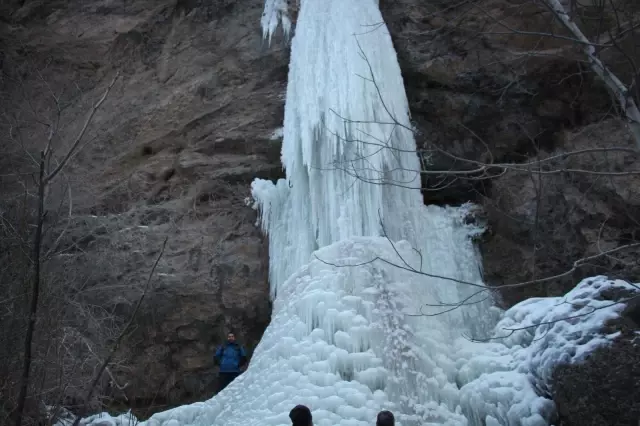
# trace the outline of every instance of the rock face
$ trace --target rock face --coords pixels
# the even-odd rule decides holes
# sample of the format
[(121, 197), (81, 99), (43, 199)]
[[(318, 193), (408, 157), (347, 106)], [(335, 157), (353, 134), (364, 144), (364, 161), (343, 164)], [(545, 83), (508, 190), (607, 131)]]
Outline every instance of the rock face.
[[(591, 426), (612, 424), (630, 426), (636, 426), (640, 418), (640, 406), (637, 401), (637, 385), (640, 381), (640, 353), (638, 349), (639, 339), (637, 330), (640, 329), (640, 304), (637, 299), (626, 307), (620, 319), (607, 325), (607, 332), (621, 333), (612, 346), (599, 348), (590, 354), (586, 362), (575, 365), (564, 365), (557, 368), (554, 374), (554, 395), (558, 411), (562, 419), (562, 425), (580, 425)], [(613, 300), (629, 297), (633, 295), (611, 295)]]
[[(532, 162), (562, 153), (600, 148), (634, 148), (633, 141), (625, 124), (615, 116), (615, 108), (603, 84), (582, 67), (580, 52), (570, 43), (550, 37), (534, 37), (514, 34), (496, 22), (524, 31), (544, 33), (554, 26), (553, 18), (536, 2), (491, 1), (477, 7), (473, 5), (443, 6), (438, 2), (402, 0), (381, 2), (397, 48), (413, 117), (420, 132), (418, 141), (435, 170), (471, 170), (479, 167), (473, 160), (487, 164), (508, 163), (515, 167), (504, 170), (498, 168), (469, 176), (426, 175), (424, 182), (426, 202), (458, 204), (471, 201), (481, 204), (487, 213), (490, 231), (482, 246), (486, 281), (495, 286), (562, 274), (570, 270), (575, 261), (635, 241), (640, 194), (637, 175), (596, 175), (588, 172), (617, 172), (638, 170), (638, 158), (628, 152), (588, 153), (541, 164)], [(636, 250), (625, 250), (618, 259), (596, 259), (561, 278), (550, 280), (545, 285), (501, 292), (505, 305), (509, 306), (530, 295), (562, 295), (580, 279), (599, 273), (635, 280), (640, 277)], [(614, 68), (621, 78), (628, 77), (626, 67)], [(584, 173), (562, 172), (569, 169), (581, 169)], [(534, 173), (539, 166), (546, 174)], [(562, 28), (553, 28), (560, 35)]]
[[(270, 137), (282, 121), (288, 59), (284, 47), (265, 48), (259, 26), (263, 1), (202, 0), (94, 1), (34, 1), (2, 3), (3, 72), (12, 79), (20, 78), (27, 89), (26, 97), (6, 78), (3, 90), (17, 112), (30, 103), (41, 120), (55, 122), (56, 98), (63, 108), (55, 143), (60, 147), (58, 157), (78, 133), (88, 112), (118, 71), (120, 76), (89, 127), (84, 147), (66, 170), (64, 179), (74, 197), (69, 219), (60, 221), (65, 230), (49, 268), (85, 275), (86, 284), (81, 295), (84, 301), (114, 313), (121, 323), (130, 315), (145, 286), (149, 272), (165, 238), (168, 242), (140, 311), (119, 355), (118, 367), (112, 368), (114, 382), (98, 389), (124, 404), (157, 410), (194, 399), (208, 397), (214, 392), (216, 375), (211, 354), (231, 328), (251, 353), (270, 319), (267, 242), (255, 226), (256, 213), (244, 203), (253, 177), (280, 178), (279, 141)], [(34, 153), (42, 149), (42, 129), (30, 121), (20, 126), (25, 145)], [(3, 148), (21, 154), (3, 138)]]
[[(81, 284), (83, 302), (109, 311), (122, 323), (131, 313), (165, 238), (168, 242), (131, 333), (127, 336), (111, 381), (99, 389), (119, 403), (146, 408), (138, 416), (211, 395), (216, 374), (211, 355), (231, 327), (251, 351), (269, 321), (266, 242), (254, 225), (256, 213), (244, 204), (253, 177), (280, 178), (279, 141), (271, 136), (282, 123), (288, 59), (283, 42), (266, 48), (258, 28), (263, 0), (26, 0), (11, 0), (0, 3), (0, 61), (5, 77), (1, 82), (4, 103), (20, 121), (21, 146), (1, 138), (2, 148), (15, 160), (27, 151), (36, 155), (48, 133), (38, 122), (56, 122), (58, 107), (62, 107), (55, 142), (61, 153), (81, 130), (87, 112), (117, 72), (121, 75), (89, 127), (84, 147), (66, 170), (60, 192), (73, 194), (72, 207), (59, 213), (61, 233), (50, 268)], [(564, 156), (545, 170), (530, 162), (569, 151), (633, 146), (628, 130), (616, 116), (609, 94), (585, 67), (579, 52), (561, 39), (515, 35), (495, 26), (497, 19), (530, 32), (547, 31), (552, 23), (535, 2), (490, 0), (475, 8), (468, 1), (457, 5), (435, 0), (380, 0), (381, 7), (397, 49), (419, 143), (431, 170), (471, 170), (483, 164), (510, 163), (510, 169), (488, 168), (474, 175), (424, 174), (425, 203), (456, 204), (472, 201), (484, 206), (490, 228), (482, 245), (486, 283), (494, 286), (556, 275), (542, 284), (502, 290), (499, 302), (507, 306), (530, 296), (562, 294), (582, 277), (598, 273), (639, 281), (638, 252), (631, 249), (602, 257), (598, 253), (638, 241), (640, 198), (638, 175), (623, 172), (640, 169), (637, 157), (623, 151)], [(579, 399), (588, 406), (599, 395), (578, 393), (596, 379), (614, 393), (623, 369), (615, 374), (601, 367), (612, 350), (603, 348), (587, 365), (559, 370), (557, 402), (565, 425), (591, 424), (569, 408)], [(631, 362), (629, 343), (619, 343), (621, 363)], [(566, 169), (614, 171), (619, 175), (568, 173)], [(630, 72), (607, 50), (623, 80)], [(609, 410), (598, 419), (605, 425), (616, 413)], [(0, 196), (14, 191), (3, 184)], [(575, 268), (575, 260), (592, 257)]]

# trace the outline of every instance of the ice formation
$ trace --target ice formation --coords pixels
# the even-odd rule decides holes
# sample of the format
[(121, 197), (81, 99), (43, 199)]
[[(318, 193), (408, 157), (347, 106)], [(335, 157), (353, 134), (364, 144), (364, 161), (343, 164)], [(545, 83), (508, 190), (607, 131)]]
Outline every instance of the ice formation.
[[(375, 0), (302, 0), (292, 45), (283, 134), (282, 160), (287, 178), (274, 183), (257, 179), (251, 187), (255, 208), (260, 210), (260, 225), (270, 238), (270, 279), (274, 304), (272, 319), (245, 373), (212, 399), (155, 414), (143, 424), (150, 426), (218, 426), (289, 425), (288, 412), (296, 403), (311, 407), (315, 426), (371, 426), (379, 409), (391, 409), (398, 417), (398, 425), (476, 425), (547, 426), (553, 414), (553, 405), (540, 391), (554, 362), (576, 360), (594, 345), (606, 343), (607, 336), (593, 339), (598, 323), (617, 314), (617, 305), (602, 306), (591, 322), (571, 319), (540, 327), (523, 328), (503, 338), (504, 329), (528, 327), (599, 302), (592, 299), (604, 288), (625, 284), (598, 278), (577, 287), (564, 301), (560, 299), (534, 299), (516, 306), (504, 314), (492, 306), (489, 293), (482, 283), (479, 259), (470, 237), (480, 230), (465, 221), (469, 208), (424, 207), (420, 191), (420, 171), (401, 74), (392, 42)], [(267, 0), (262, 21), (265, 38), (270, 39), (280, 21), (287, 32), (291, 30), (285, 0)], [(496, 338), (484, 343), (472, 342), (469, 338)]]
[[(274, 185), (270, 182), (256, 181), (253, 185), (253, 194), (262, 211), (263, 227), (269, 235), (272, 252), (281, 256), (271, 261), (271, 279), (274, 289), (307, 261), (314, 250), (353, 236), (380, 236), (383, 230), (394, 241), (404, 238), (421, 236), (422, 198), (416, 188), (420, 187), (420, 166), (411, 129), (407, 102), (400, 70), (390, 36), (384, 24), (376, 2), (372, 0), (342, 1), (310, 1), (302, 1), (293, 41), (285, 111), (282, 159), (287, 178)], [(270, 26), (263, 29), (268, 36), (276, 29)]]
[(620, 280), (610, 280), (603, 276), (596, 276), (582, 281), (563, 297), (533, 298), (523, 301), (505, 312), (493, 331), (490, 342), (478, 344), (459, 338), (455, 354), (461, 367), (458, 371), (458, 381), (464, 384), (461, 388), (461, 403), (469, 418), (470, 424), (482, 424), (480, 419), (493, 419), (493, 424), (487, 420), (487, 425), (547, 425), (553, 413), (552, 402), (539, 395), (550, 395), (551, 376), (556, 365), (581, 361), (595, 348), (609, 344), (618, 334), (602, 335), (602, 325), (618, 316), (626, 304), (607, 300), (606, 294), (613, 290), (625, 290), (636, 293), (640, 287)]
[(288, 14), (288, 0), (266, 0), (264, 9), (261, 20), (261, 25), (264, 30), (264, 35), (271, 43), (271, 39), (279, 24), (282, 25), (285, 37), (289, 37), (291, 29), (291, 21)]
[[(638, 290), (626, 282), (597, 277), (586, 279), (564, 297), (529, 299), (506, 311), (492, 333), (486, 336), (494, 339), (483, 343), (473, 342), (454, 332), (450, 345), (438, 339), (436, 330), (416, 330), (417, 323), (411, 321), (407, 309), (413, 302), (398, 296), (408, 294), (423, 283), (414, 272), (370, 262), (358, 268), (336, 268), (330, 265), (358, 262), (377, 256), (390, 260), (418, 261), (416, 252), (405, 241), (394, 245), (380, 237), (350, 239), (319, 250), (316, 258), (282, 284), (283, 295), (276, 299), (273, 319), (257, 349), (248, 371), (213, 399), (156, 414), (144, 424), (151, 426), (210, 425), (288, 425), (287, 412), (295, 404), (302, 403), (312, 407), (315, 425), (371, 425), (379, 409), (391, 409), (401, 416), (398, 425), (518, 425), (529, 426), (548, 425), (553, 413), (553, 403), (539, 394), (547, 391), (548, 378), (557, 362), (578, 362), (595, 347), (608, 344), (616, 336), (599, 334), (603, 322), (617, 317), (624, 305), (601, 299), (611, 289)], [(81, 426), (130, 426), (138, 424), (130, 414), (112, 417), (105, 413), (82, 420)], [(55, 426), (70, 426), (73, 419), (66, 419)]]

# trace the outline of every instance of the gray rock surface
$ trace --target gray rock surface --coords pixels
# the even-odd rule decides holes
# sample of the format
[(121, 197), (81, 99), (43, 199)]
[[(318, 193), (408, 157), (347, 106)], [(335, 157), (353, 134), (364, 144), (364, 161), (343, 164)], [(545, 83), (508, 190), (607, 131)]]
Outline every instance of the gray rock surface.
[[(129, 316), (165, 237), (169, 241), (134, 327), (121, 352), (119, 368), (111, 368), (120, 386), (127, 384), (124, 394), (106, 383), (100, 391), (128, 405), (158, 408), (212, 395), (216, 384), (212, 353), (231, 327), (251, 352), (270, 319), (267, 242), (255, 226), (256, 213), (244, 203), (253, 177), (276, 178), (282, 175), (278, 142), (270, 139), (272, 131), (281, 125), (288, 59), (284, 46), (269, 48), (263, 44), (259, 23), (263, 1), (150, 0), (146, 1), (57, 1), (2, 5), (13, 13), (1, 26), (4, 74), (15, 77), (27, 62), (33, 66), (21, 75), (28, 97), (6, 81), (3, 90), (17, 112), (31, 102), (42, 121), (55, 117), (54, 93), (64, 107), (56, 143), (62, 148), (77, 134), (90, 107), (99, 98), (117, 70), (121, 76), (92, 122), (83, 148), (68, 167), (64, 176), (73, 195), (73, 208), (68, 228), (59, 245), (60, 255), (51, 262), (50, 269), (79, 271), (89, 281), (82, 294), (84, 301), (116, 312), (122, 320)], [(26, 147), (35, 152), (41, 148), (43, 130), (30, 121), (21, 130)], [(14, 149), (16, 159), (22, 152), (3, 138), (3, 149)]]
[[(598, 148), (634, 148), (633, 141), (625, 124), (615, 116), (615, 107), (603, 84), (591, 73), (582, 69), (580, 51), (555, 38), (517, 36), (495, 22), (501, 20), (520, 30), (535, 32), (560, 31), (537, 2), (493, 1), (474, 7), (469, 2), (453, 5), (435, 1), (398, 0), (380, 2), (399, 56), (413, 118), (418, 129), (418, 142), (435, 170), (472, 170), (478, 166), (465, 160), (493, 163), (523, 164), (567, 152)], [(482, 244), (485, 278), (490, 285), (498, 285), (557, 275), (569, 271), (574, 261), (636, 240), (638, 207), (640, 200), (638, 175), (607, 176), (561, 172), (568, 169), (620, 172), (639, 170), (638, 157), (627, 152), (586, 153), (549, 164), (552, 174), (535, 174), (522, 165), (523, 171), (493, 169), (487, 179), (427, 175), (423, 180), (426, 203), (460, 204), (471, 200), (482, 205), (486, 212), (490, 230)], [(623, 251), (618, 259), (606, 258), (591, 262), (563, 279), (551, 280), (548, 285), (501, 292), (504, 305), (509, 306), (529, 296), (563, 294), (584, 276), (603, 274), (636, 280), (640, 278), (636, 250)], [(612, 60), (618, 75), (625, 76), (626, 67)]]

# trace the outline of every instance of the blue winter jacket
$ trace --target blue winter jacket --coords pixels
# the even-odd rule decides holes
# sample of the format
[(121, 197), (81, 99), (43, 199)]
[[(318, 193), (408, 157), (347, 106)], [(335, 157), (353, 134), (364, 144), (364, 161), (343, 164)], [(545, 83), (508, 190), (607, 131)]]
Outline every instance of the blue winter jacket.
[(240, 373), (240, 368), (246, 361), (246, 354), (244, 348), (235, 343), (226, 342), (226, 343), (218, 348), (215, 354), (215, 359), (220, 366), (220, 373)]

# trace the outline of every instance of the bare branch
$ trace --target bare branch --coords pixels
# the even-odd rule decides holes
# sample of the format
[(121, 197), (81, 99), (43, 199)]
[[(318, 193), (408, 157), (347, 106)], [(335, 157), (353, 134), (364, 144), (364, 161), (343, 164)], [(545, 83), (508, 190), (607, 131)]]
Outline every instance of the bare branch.
[(618, 100), (619, 104), (626, 116), (629, 127), (634, 137), (638, 149), (640, 149), (640, 111), (633, 97), (627, 88), (618, 78), (597, 56), (594, 44), (589, 41), (571, 18), (562, 5), (558, 0), (543, 0), (543, 2), (555, 17), (584, 45), (583, 50), (589, 61), (593, 70), (606, 84)]
[(81, 141), (96, 112), (106, 99), (112, 87), (113, 87), (119, 76), (119, 71), (118, 71), (100, 99), (92, 108), (81, 130), (77, 136), (73, 144), (63, 159), (55, 169), (50, 173), (49, 173), (45, 179), (45, 183), (51, 182), (55, 177), (64, 167), (69, 159), (74, 153)]
[[(120, 333), (113, 346), (109, 354), (98, 370), (87, 395), (84, 402), (90, 401), (96, 387), (105, 370), (111, 361), (124, 337), (128, 332), (136, 317), (140, 307), (150, 287), (150, 284), (157, 266), (163, 255), (169, 237), (166, 237), (163, 242), (160, 252), (154, 263), (150, 272), (144, 289), (142, 294), (138, 300), (136, 305), (126, 325)], [(78, 426), (81, 419), (81, 417), (77, 416), (72, 426)]]

